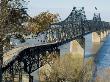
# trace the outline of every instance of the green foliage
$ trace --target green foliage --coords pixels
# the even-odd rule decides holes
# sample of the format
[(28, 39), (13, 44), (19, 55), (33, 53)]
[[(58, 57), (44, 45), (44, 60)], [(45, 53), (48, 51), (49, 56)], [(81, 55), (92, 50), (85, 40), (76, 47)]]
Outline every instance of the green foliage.
[(43, 12), (33, 18), (30, 18), (29, 22), (28, 23), (28, 30), (33, 33), (38, 33), (43, 31), (47, 29), (48, 29), (49, 25), (53, 23), (55, 23), (59, 21), (59, 17), (58, 19), (59, 15), (57, 14), (53, 14), (47, 11), (48, 12)]

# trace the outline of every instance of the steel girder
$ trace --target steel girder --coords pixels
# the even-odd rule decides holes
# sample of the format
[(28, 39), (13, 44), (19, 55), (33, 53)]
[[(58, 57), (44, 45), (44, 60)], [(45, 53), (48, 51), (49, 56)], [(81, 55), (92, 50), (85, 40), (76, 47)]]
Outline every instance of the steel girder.
[[(86, 17), (85, 13), (84, 8), (83, 8), (79, 10), (78, 10), (74, 7), (71, 13), (70, 14), (65, 20), (58, 23), (55, 23), (50, 25), (48, 30), (44, 32), (46, 32), (47, 43), (51, 43), (49, 44), (41, 45), (36, 47), (32, 47), (25, 49), (17, 55), (15, 59), (10, 62), (4, 67), (3, 66), (3, 70), (4, 74), (7, 70), (9, 74), (14, 76), (15, 74), (15, 70), (17, 71), (18, 69), (18, 72), (22, 69), (29, 74), (41, 67), (44, 64), (43, 59), (44, 55), (45, 57), (47, 50), (49, 53), (54, 51), (59, 52), (59, 49), (57, 47), (73, 40), (74, 39), (76, 39), (82, 37), (87, 34), (90, 33), (100, 31), (104, 31), (110, 29), (110, 24), (109, 22), (101, 21), (101, 19), (100, 14), (96, 15), (95, 13), (93, 19), (94, 20), (87, 20)], [(19, 67), (15, 67), (18, 65), (19, 65)], [(17, 61), (17, 65), (16, 63)]]

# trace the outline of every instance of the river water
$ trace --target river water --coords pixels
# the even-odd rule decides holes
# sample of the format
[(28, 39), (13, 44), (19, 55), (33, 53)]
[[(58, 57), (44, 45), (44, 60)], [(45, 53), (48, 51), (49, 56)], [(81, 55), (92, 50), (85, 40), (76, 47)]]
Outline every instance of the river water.
[[(96, 54), (100, 48), (100, 47), (103, 42), (102, 43), (98, 42), (100, 43), (93, 43), (92, 40), (92, 34), (89, 34), (83, 37), (85, 37), (85, 50), (84, 59), (87, 60), (90, 58), (94, 56), (94, 54)], [(67, 53), (69, 53), (70, 49), (70, 43), (67, 43), (59, 47), (60, 51), (60, 55), (61, 57)], [(34, 76), (34, 82), (40, 82), (38, 81), (37, 81), (39, 77), (38, 75), (39, 70), (38, 72), (38, 70), (34, 72), (33, 71), (32, 76)], [(38, 77), (36, 77), (37, 75)], [(95, 73), (95, 75), (96, 75), (96, 74)]]
[[(97, 43), (93, 43), (92, 40), (92, 34), (89, 34), (85, 36), (85, 53), (84, 58), (85, 60), (91, 58), (89, 57), (93, 57), (95, 53), (97, 55), (95, 61), (96, 68), (95, 71), (94, 75), (95, 79), (99, 79), (102, 80), (97, 82), (105, 82), (103, 80), (105, 77), (110, 80), (110, 73), (109, 75), (110, 71), (109, 69), (110, 63), (110, 56), (109, 58), (110, 50), (110, 35), (107, 37), (103, 45), (101, 44), (104, 42), (100, 43), (101, 42)], [(70, 49), (69, 50), (70, 46), (70, 43), (68, 43), (59, 47), (60, 49), (61, 56), (62, 56), (66, 53), (69, 53)], [(38, 70), (34, 72), (33, 71), (32, 76), (34, 76), (34, 82), (40, 82), (38, 81), (39, 77), (38, 75), (39, 71), (40, 70)], [(106, 81), (106, 82), (110, 82), (110, 81)], [(23, 82), (25, 82), (24, 80)]]
[(95, 72), (95, 77), (94, 75), (96, 81), (97, 79), (97, 82), (110, 82), (110, 34), (109, 34), (103, 44), (98, 52), (96, 57), (95, 60), (96, 69)]

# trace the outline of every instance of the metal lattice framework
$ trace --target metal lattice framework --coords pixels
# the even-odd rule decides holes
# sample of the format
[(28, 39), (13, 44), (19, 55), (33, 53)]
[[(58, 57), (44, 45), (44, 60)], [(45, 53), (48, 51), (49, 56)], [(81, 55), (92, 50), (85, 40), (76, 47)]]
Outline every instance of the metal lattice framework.
[[(38, 46), (31, 47), (24, 49), (18, 54), (12, 60), (6, 64), (3, 65), (3, 73), (5, 74), (7, 71), (9, 75), (13, 77), (18, 74), (19, 75), (19, 79), (21, 79), (21, 77), (22, 71), (29, 74), (33, 72), (39, 68), (44, 65), (43, 57), (48, 53), (52, 53), (51, 52), (59, 54), (60, 50), (59, 52), (58, 46), (62, 45), (73, 40), (81, 37), (90, 33), (95, 32), (101, 31), (105, 31), (110, 29), (110, 25), (109, 22), (101, 21), (100, 13), (99, 15), (94, 14), (93, 20), (87, 20), (86, 17), (85, 13), (84, 8), (78, 10), (74, 7), (71, 13), (70, 14), (65, 20), (58, 23), (55, 23), (50, 25), (48, 30), (44, 32), (46, 33), (45, 37), (47, 40), (47, 44), (45, 44)], [(48, 62), (52, 61), (51, 58)], [(54, 58), (54, 55), (53, 56)]]

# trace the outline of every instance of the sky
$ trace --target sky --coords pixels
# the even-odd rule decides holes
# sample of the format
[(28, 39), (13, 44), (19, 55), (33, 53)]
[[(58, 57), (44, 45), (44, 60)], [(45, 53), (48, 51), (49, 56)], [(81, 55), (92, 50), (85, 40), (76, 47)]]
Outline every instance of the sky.
[[(28, 4), (28, 11), (29, 15), (33, 17), (34, 16), (38, 15), (39, 13), (45, 11), (49, 11), (53, 13), (58, 13), (63, 21), (71, 12), (73, 8), (73, 7), (77, 7), (78, 9), (82, 7), (86, 8), (85, 9), (86, 14), (87, 18), (88, 19), (92, 19), (93, 17), (94, 12), (99, 12), (101, 13), (101, 16), (102, 20), (110, 22), (110, 0), (29, 0), (30, 2)], [(96, 6), (98, 10), (96, 11), (95, 8)]]

